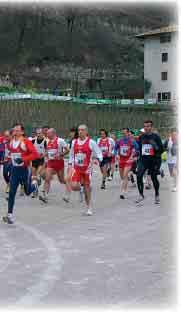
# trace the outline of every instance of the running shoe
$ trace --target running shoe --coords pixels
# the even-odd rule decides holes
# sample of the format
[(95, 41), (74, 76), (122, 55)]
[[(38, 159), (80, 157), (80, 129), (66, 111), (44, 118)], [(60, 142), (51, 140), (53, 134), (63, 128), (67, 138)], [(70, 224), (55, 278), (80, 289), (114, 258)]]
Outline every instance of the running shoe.
[(175, 187), (173, 187), (172, 190), (172, 192), (177, 192), (177, 188)]
[(61, 199), (67, 203), (71, 202), (70, 201), (70, 198), (69, 198), (65, 196)]
[(112, 181), (113, 179), (112, 175), (111, 177), (110, 175), (108, 178), (108, 181)]
[(48, 197), (43, 193), (44, 194), (39, 196), (39, 200), (43, 201), (44, 203), (48, 203)]
[(155, 204), (160, 204), (160, 199), (158, 195), (156, 196), (155, 197)]
[(13, 217), (11, 217), (7, 215), (7, 216), (2, 217), (3, 222), (9, 224), (14, 224), (14, 222), (12, 218)]
[(87, 217), (88, 216), (92, 216), (93, 213), (91, 208), (88, 208), (86, 212)]
[(120, 199), (125, 199), (125, 197), (122, 193), (120, 196)]
[(106, 188), (105, 183), (106, 182), (102, 182), (101, 189), (105, 189)]
[(144, 201), (144, 196), (143, 195), (139, 195), (139, 196), (135, 202), (138, 203), (140, 203)]

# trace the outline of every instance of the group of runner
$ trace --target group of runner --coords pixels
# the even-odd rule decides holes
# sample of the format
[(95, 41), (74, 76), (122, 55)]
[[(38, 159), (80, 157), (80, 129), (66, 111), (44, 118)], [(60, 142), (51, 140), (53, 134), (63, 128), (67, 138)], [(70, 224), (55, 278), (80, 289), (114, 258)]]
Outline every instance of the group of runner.
[[(36, 197), (44, 203), (48, 203), (48, 196), (53, 175), (57, 175), (58, 181), (65, 186), (65, 192), (61, 198), (66, 202), (70, 202), (72, 191), (79, 191), (81, 200), (85, 199), (85, 214), (89, 216), (93, 213), (91, 205), (91, 197), (92, 191), (91, 182), (91, 178), (93, 170), (93, 165), (99, 165), (102, 176), (101, 189), (106, 190), (106, 180), (112, 181), (114, 175), (115, 167), (119, 169), (121, 182), (120, 193), (120, 199), (125, 200), (128, 195), (128, 184), (129, 178), (136, 187), (136, 180), (139, 195), (135, 202), (138, 204), (144, 201), (144, 178), (146, 173), (150, 186), (150, 181), (152, 181), (155, 193), (155, 204), (160, 204), (159, 189), (159, 183), (158, 176), (161, 172), (162, 154), (166, 152), (170, 175), (173, 179), (173, 191), (176, 191), (178, 170), (178, 152), (177, 133), (174, 128), (167, 139), (163, 144), (159, 134), (153, 131), (153, 124), (151, 120), (144, 121), (144, 127), (137, 136), (128, 128), (121, 128), (122, 136), (118, 141), (114, 133), (108, 133), (105, 128), (100, 130), (100, 138), (96, 141), (91, 138), (86, 125), (79, 125), (79, 127), (70, 129), (70, 139), (68, 143), (62, 138), (58, 137), (55, 129), (45, 126), (41, 128), (37, 128), (31, 137), (26, 137), (24, 128), (22, 124), (16, 124), (10, 130), (6, 130), (0, 137), (0, 163), (3, 168), (3, 176), (7, 186), (6, 189), (8, 205), (8, 210), (7, 215), (2, 218), (4, 222), (10, 224), (14, 223), (13, 213), (16, 195), (19, 184), (26, 195), (32, 194), (32, 197)], [(68, 166), (65, 173), (65, 159), (66, 154), (68, 157)], [(39, 187), (43, 182), (43, 190), (40, 195)]]

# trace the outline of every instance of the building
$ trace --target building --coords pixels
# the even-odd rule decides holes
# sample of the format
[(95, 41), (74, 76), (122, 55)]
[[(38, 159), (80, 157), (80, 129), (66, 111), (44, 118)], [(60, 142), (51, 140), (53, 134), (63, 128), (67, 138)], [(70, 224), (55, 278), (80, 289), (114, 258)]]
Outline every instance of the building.
[(178, 30), (177, 26), (173, 25), (171, 26), (163, 27), (159, 29), (151, 30), (151, 31), (135, 36), (138, 38), (144, 40), (144, 79), (151, 82), (151, 86), (149, 92), (144, 94), (145, 99), (150, 98), (157, 99), (157, 101), (177, 101), (177, 69), (178, 65), (177, 56), (177, 50)]

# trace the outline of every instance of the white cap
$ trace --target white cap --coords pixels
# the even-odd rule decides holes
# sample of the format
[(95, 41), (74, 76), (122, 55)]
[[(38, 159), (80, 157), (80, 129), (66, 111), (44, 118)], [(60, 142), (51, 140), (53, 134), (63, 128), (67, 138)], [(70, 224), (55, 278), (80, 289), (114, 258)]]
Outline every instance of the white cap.
[(145, 131), (143, 127), (141, 130), (140, 128), (140, 132), (144, 133)]

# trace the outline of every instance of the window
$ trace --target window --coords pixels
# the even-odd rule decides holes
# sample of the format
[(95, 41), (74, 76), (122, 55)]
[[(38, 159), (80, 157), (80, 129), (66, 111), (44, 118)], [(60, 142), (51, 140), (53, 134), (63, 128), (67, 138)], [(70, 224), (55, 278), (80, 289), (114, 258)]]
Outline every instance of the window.
[(167, 72), (161, 72), (161, 80), (165, 81), (166, 80), (169, 78), (167, 77), (167, 75), (168, 77)]
[(158, 101), (161, 101), (161, 95), (160, 91), (157, 95), (158, 99)]
[(171, 42), (171, 33), (163, 33), (165, 34), (161, 34), (160, 37), (160, 43), (164, 43)]
[(162, 100), (171, 100), (171, 92), (165, 92), (163, 93), (162, 94)]
[(168, 53), (162, 53), (162, 63), (165, 62), (169, 61), (168, 60)]

